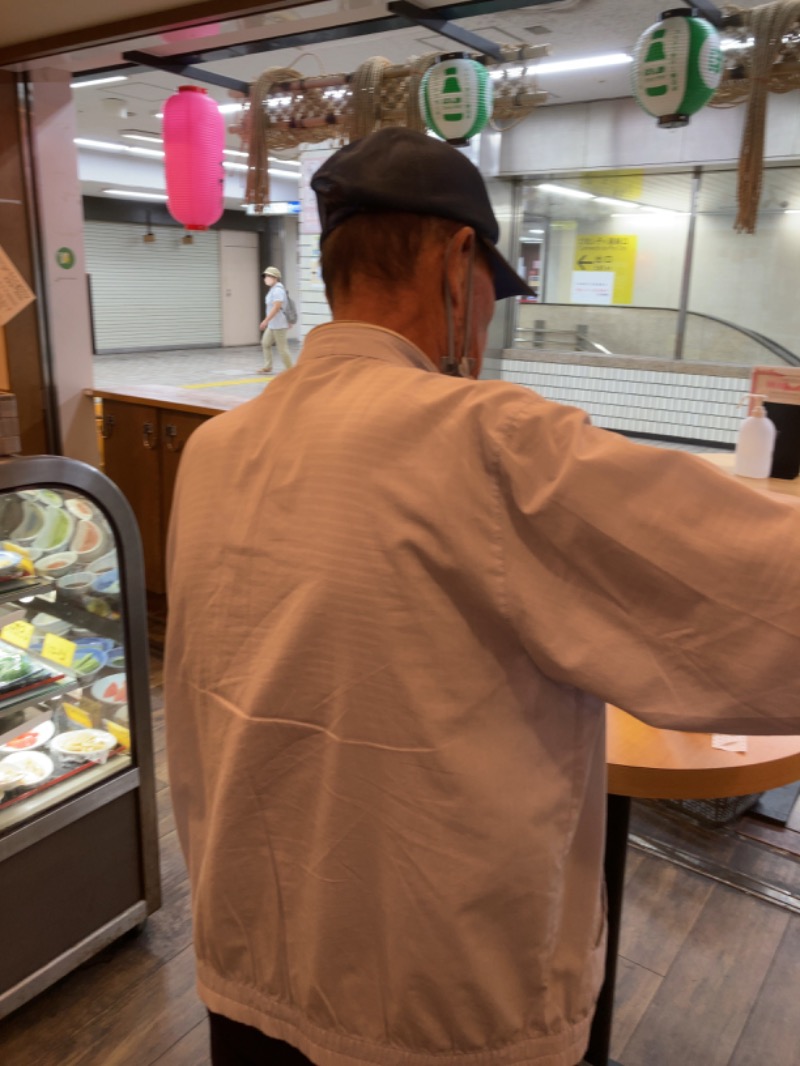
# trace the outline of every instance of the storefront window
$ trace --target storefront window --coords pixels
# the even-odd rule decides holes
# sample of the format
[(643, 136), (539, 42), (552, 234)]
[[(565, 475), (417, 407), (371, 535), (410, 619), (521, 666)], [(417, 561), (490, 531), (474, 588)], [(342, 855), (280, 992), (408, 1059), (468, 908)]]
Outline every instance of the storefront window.
[[(519, 268), (536, 294), (519, 302), (514, 342), (516, 346), (672, 357), (673, 353), (692, 199), (692, 174), (644, 174), (640, 170), (602, 174), (543, 177), (524, 183), (519, 234)], [(629, 308), (648, 309), (646, 313), (631, 315)]]

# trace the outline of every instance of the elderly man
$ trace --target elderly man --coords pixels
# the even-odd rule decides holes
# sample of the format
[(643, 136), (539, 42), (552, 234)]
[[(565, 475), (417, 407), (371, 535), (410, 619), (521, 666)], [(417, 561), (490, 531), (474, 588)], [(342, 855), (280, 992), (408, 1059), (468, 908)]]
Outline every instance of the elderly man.
[(584, 414), (508, 383), (476, 381), (495, 299), (527, 291), (495, 247), (498, 231), (480, 175), (456, 149), (419, 134), (396, 129), (376, 133), (333, 154), (313, 177), (322, 223), (322, 269), (334, 321), (310, 333), (295, 369), (253, 401), (204, 425), (190, 440), (179, 475), (170, 540), (166, 701), (170, 770), (176, 817), (190, 872), (200, 994), (210, 1011), (214, 1063), (313, 1062), (320, 1066), (575, 1066), (583, 1053), (603, 971), (604, 701), (612, 701), (656, 726), (744, 733), (800, 733), (800, 509), (752, 492), (693, 456), (638, 445), (591, 426)]

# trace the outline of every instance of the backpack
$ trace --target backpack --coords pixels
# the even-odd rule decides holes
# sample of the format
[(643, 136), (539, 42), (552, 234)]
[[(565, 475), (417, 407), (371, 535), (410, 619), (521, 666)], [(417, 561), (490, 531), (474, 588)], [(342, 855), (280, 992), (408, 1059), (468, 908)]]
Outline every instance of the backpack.
[(293, 325), (297, 323), (298, 319), (298, 313), (296, 305), (286, 289), (286, 297), (283, 309), (286, 319), (289, 325)]

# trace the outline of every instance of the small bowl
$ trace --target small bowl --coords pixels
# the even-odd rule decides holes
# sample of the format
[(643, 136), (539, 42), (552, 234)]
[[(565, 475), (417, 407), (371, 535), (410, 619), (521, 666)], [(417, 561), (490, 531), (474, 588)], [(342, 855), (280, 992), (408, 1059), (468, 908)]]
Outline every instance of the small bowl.
[(85, 645), (78, 648), (73, 659), (72, 668), (80, 680), (85, 681), (95, 677), (108, 663), (107, 654), (99, 648)]
[(107, 553), (107, 538), (97, 522), (91, 519), (79, 519), (77, 523), (70, 547), (76, 552), (82, 566), (86, 565)]
[(44, 510), (44, 519), (42, 527), (33, 542), (33, 547), (46, 553), (66, 551), (72, 539), (75, 520), (73, 516), (60, 507), (46, 506)]
[(35, 571), (41, 576), (46, 576), (56, 578), (61, 577), (68, 573), (77, 561), (77, 554), (71, 550), (45, 555), (36, 562)]
[(90, 591), (95, 575), (87, 571), (73, 571), (59, 578), (56, 582), (57, 591), (66, 598), (79, 601)]
[(107, 652), (107, 665), (109, 669), (113, 669), (119, 671), (124, 671), (126, 667), (126, 655), (123, 647)]
[(71, 758), (90, 760), (96, 759), (105, 755), (116, 746), (117, 742), (113, 735), (105, 731), (96, 729), (80, 729), (78, 730), (69, 730), (54, 737), (50, 744), (50, 748), (62, 755)]
[(11, 767), (13, 771), (18, 771), (23, 775), (17, 787), (33, 787), (50, 777), (54, 769), (53, 761), (46, 755), (38, 751), (16, 753), (8, 756), (0, 764), (0, 769)]
[(90, 693), (93, 698), (108, 706), (117, 708), (126, 705), (128, 700), (127, 689), (127, 676), (123, 671), (100, 679), (91, 686)]
[(117, 552), (112, 550), (94, 560), (88, 565), (87, 569), (97, 574), (104, 573), (118, 568)]
[(97, 575), (93, 582), (91, 587), (94, 594), (110, 600), (118, 601), (120, 593), (119, 569), (114, 569)]
[(62, 635), (70, 629), (70, 623), (54, 616), (49, 615), (45, 613), (39, 613), (32, 618), (31, 621), (38, 635), (42, 636), (51, 633), (58, 635)]
[(66, 508), (77, 520), (90, 520), (94, 518), (95, 511), (93, 507), (84, 499), (80, 497), (66, 499), (64, 502)]

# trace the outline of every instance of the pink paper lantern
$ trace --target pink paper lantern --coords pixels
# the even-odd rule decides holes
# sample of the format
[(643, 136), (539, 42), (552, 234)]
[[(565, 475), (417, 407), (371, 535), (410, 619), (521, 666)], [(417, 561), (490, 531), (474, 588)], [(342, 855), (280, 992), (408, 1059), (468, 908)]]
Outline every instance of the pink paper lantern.
[(167, 207), (172, 217), (190, 230), (204, 230), (217, 221), (223, 213), (223, 154), (225, 135), (225, 122), (216, 103), (207, 96), (205, 89), (193, 86), (183, 86), (165, 103), (162, 127), (164, 146), (167, 195)]

